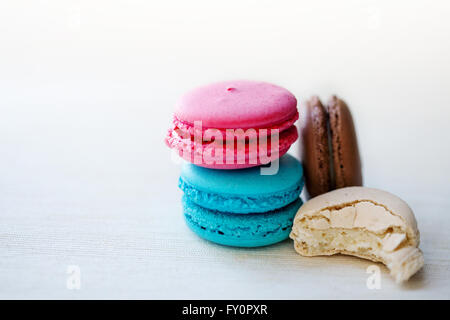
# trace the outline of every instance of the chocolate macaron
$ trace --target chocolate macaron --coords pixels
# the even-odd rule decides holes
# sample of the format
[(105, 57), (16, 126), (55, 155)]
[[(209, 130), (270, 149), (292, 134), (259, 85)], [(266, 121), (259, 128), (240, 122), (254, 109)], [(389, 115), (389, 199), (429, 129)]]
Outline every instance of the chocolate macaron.
[(304, 169), (306, 188), (310, 196), (313, 197), (340, 188), (352, 186), (362, 186), (362, 181), (361, 164), (357, 141), (357, 137), (352, 117), (349, 109), (343, 100), (333, 96), (328, 103), (327, 107), (325, 108), (318, 97), (313, 97), (301, 106), (300, 111), (302, 121), (300, 122), (302, 143), (301, 144), (302, 148), (301, 152)]

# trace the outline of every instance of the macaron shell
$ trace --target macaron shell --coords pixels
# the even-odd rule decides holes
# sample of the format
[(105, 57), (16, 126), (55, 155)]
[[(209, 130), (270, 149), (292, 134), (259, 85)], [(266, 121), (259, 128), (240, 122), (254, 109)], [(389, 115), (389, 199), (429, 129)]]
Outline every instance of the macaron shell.
[(238, 81), (226, 81), (211, 84), (197, 88), (185, 94), (178, 102), (175, 113), (176, 118), (186, 123), (192, 124), (196, 121), (202, 121), (202, 126), (210, 128), (260, 128), (269, 126), (286, 121), (294, 116), (297, 112), (297, 101), (293, 94), (281, 87), (269, 83), (253, 81), (240, 80)]
[(330, 158), (327, 123), (328, 119), (328, 115), (324, 107), (318, 97), (312, 97), (310, 100), (305, 102), (300, 109), (301, 115), (301, 125), (300, 129), (302, 141), (301, 146), (301, 154), (305, 177), (307, 190), (310, 196), (314, 197), (318, 195), (329, 191), (331, 187), (330, 162)]
[(261, 175), (260, 167), (256, 167), (242, 170), (234, 170), (226, 171), (203, 168), (189, 163), (184, 163), (181, 172), (181, 178), (198, 189), (204, 191), (212, 193), (255, 196), (258, 195), (271, 194), (288, 190), (297, 185), (303, 176), (303, 170), (300, 161), (291, 155), (287, 154), (280, 159), (278, 171), (273, 175)]
[[(253, 167), (265, 164), (260, 160), (265, 160), (259, 150), (266, 150), (266, 155), (271, 160), (275, 160), (283, 155), (288, 151), (290, 147), (298, 138), (298, 133), (295, 126), (292, 126), (279, 134), (278, 149), (278, 155), (272, 154), (271, 149), (270, 136), (267, 137), (269, 143), (264, 146), (255, 140), (245, 143), (245, 150), (238, 150), (236, 142), (234, 146), (234, 157), (232, 163), (227, 163), (227, 149), (226, 141), (223, 141), (222, 158), (221, 164), (213, 159), (207, 161), (203, 156), (211, 154), (211, 151), (207, 152), (208, 148), (215, 147), (205, 143), (199, 144), (196, 140), (184, 139), (174, 129), (170, 129), (165, 141), (168, 146), (176, 150), (182, 150), (180, 156), (187, 161), (203, 167), (217, 169), (237, 169)], [(198, 155), (199, 161), (195, 160)], [(185, 152), (187, 149), (189, 152)]]
[(353, 204), (359, 201), (369, 201), (375, 204), (385, 207), (392, 215), (398, 216), (405, 221), (409, 235), (411, 240), (418, 241), (414, 244), (419, 245), (420, 234), (417, 227), (417, 223), (413, 211), (405, 201), (389, 192), (377, 189), (365, 187), (356, 186), (342, 188), (323, 194), (308, 201), (301, 207), (296, 216), (297, 219), (305, 215), (311, 215), (324, 209), (325, 208), (341, 207), (347, 204)]
[[(231, 164), (225, 164), (227, 163), (219, 164), (215, 163), (211, 164), (202, 163), (197, 165), (206, 168), (214, 169), (219, 170), (230, 170), (243, 169), (255, 167), (259, 166), (264, 165), (257, 157), (256, 162), (256, 164), (251, 164), (247, 159), (250, 157), (246, 156), (246, 160), (245, 163), (241, 164), (237, 163)], [(278, 157), (281, 157), (286, 154), (289, 149), (289, 147), (282, 149), (280, 148), (278, 155)], [(275, 158), (272, 159), (276, 160)]]
[(335, 178), (335, 187), (340, 188), (352, 186), (362, 186), (362, 179), (361, 164), (356, 133), (351, 113), (348, 107), (343, 100), (339, 99), (334, 95), (328, 103), (329, 122), (332, 140), (332, 149)]
[(199, 236), (207, 240), (223, 245), (242, 247), (259, 247), (273, 244), (287, 239), (291, 230), (294, 216), (302, 203), (300, 198), (287, 206), (277, 210), (264, 213), (244, 215), (235, 215), (207, 209), (200, 206), (190, 201), (187, 197), (183, 197), (183, 204), (185, 220), (189, 228)]

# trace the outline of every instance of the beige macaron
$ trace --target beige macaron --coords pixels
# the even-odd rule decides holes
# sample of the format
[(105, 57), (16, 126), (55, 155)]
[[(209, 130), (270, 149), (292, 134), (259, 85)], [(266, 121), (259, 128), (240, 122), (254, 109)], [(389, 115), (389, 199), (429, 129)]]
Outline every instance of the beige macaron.
[(340, 253), (364, 258), (387, 265), (397, 282), (406, 281), (422, 267), (424, 263), (422, 252), (418, 248), (420, 236), (415, 217), (411, 209), (403, 200), (392, 194), (381, 190), (363, 187), (348, 187), (329, 192), (316, 197), (305, 203), (299, 210), (295, 218), (290, 236), (294, 241), (295, 251), (304, 256), (332, 255)]

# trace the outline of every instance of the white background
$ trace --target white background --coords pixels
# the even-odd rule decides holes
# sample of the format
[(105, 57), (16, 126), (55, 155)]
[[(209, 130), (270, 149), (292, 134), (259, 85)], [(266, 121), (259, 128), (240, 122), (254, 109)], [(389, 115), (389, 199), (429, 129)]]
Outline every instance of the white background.
[[(447, 124), (450, 117), (450, 7), (449, 1), (210, 1), (0, 1), (0, 298), (389, 298), (450, 298), (449, 189), (450, 152)], [(248, 79), (272, 82), (293, 91), (300, 103), (315, 93), (325, 100), (334, 92), (346, 100), (353, 112), (359, 136), (365, 185), (388, 190), (405, 199), (415, 211), (421, 232), (426, 267), (404, 287), (396, 286), (382, 267), (382, 290), (366, 289), (368, 262), (351, 257), (303, 258), (295, 253), (290, 240), (271, 247), (247, 250), (221, 247), (196, 238), (184, 225), (180, 204), (181, 193), (177, 188), (179, 165), (171, 160), (170, 152), (163, 142), (177, 99), (187, 90), (209, 82), (229, 79)], [(81, 267), (81, 290), (67, 290), (66, 285), (68, 265)], [(298, 154), (296, 142), (290, 153)]]

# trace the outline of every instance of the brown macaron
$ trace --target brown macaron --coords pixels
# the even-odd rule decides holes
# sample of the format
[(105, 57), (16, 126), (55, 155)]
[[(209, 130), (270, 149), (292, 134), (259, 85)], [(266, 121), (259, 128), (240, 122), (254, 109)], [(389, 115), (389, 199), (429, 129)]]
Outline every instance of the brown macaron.
[(330, 100), (326, 109), (322, 104), (318, 97), (313, 97), (300, 108), (301, 130), (300, 134), (302, 139), (301, 148), (302, 161), (304, 167), (306, 188), (310, 196), (313, 197), (335, 189), (351, 186), (362, 186), (362, 180), (361, 165), (357, 142), (357, 138), (352, 117), (349, 109), (343, 100), (333, 96)]

